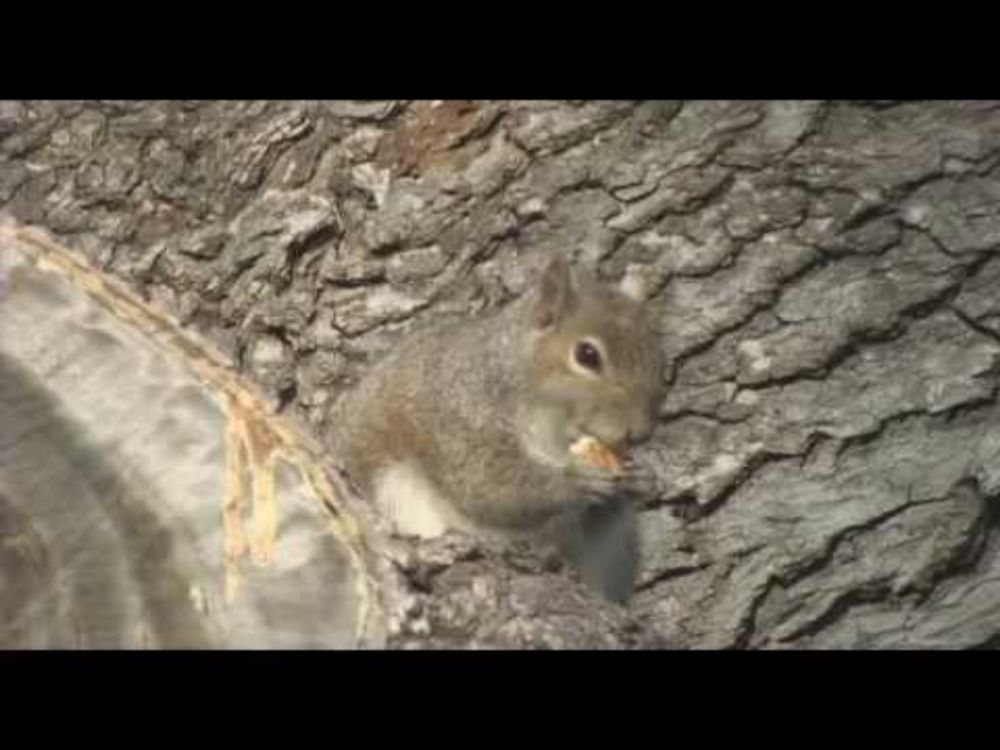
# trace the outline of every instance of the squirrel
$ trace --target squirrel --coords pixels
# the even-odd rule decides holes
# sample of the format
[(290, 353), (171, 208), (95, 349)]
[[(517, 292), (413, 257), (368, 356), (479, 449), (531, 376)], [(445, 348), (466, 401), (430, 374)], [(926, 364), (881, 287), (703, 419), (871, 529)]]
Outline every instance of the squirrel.
[[(560, 253), (547, 262), (529, 292), (492, 314), (469, 318), (456, 325), (426, 329), (412, 336), (379, 363), (333, 405), (329, 433), (349, 480), (394, 524), (397, 533), (430, 538), (451, 530), (503, 538), (531, 537), (553, 543), (567, 563), (578, 570), (583, 581), (612, 601), (625, 602), (632, 594), (639, 556), (634, 500), (656, 484), (651, 472), (630, 461), (613, 460), (630, 447), (649, 439), (662, 383), (662, 354), (639, 289), (625, 282), (617, 288), (575, 271)], [(581, 439), (592, 441), (612, 459), (612, 467), (588, 461), (579, 447)]]

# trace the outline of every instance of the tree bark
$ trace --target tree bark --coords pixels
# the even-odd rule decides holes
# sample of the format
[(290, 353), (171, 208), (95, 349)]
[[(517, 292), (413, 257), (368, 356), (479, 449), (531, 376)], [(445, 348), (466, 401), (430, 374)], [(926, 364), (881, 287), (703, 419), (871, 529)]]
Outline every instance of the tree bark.
[[(995, 645), (1000, 637), (998, 374), (1000, 370), (1000, 104), (983, 102), (445, 102), (0, 102), (0, 211), (13, 219), (0, 237), (0, 573), (10, 592), (0, 609), (0, 643), (15, 645), (217, 645), (379, 647), (965, 648)], [(436, 316), (488, 312), (526, 291), (533, 256), (551, 249), (614, 280), (632, 269), (645, 276), (656, 300), (669, 385), (649, 452), (665, 491), (641, 509), (642, 566), (639, 590), (628, 610), (601, 603), (539, 551), (497, 547), (457, 536), (419, 545), (390, 537), (341, 477), (323, 446), (331, 404), (407, 332)], [(267, 469), (273, 452), (289, 471)]]

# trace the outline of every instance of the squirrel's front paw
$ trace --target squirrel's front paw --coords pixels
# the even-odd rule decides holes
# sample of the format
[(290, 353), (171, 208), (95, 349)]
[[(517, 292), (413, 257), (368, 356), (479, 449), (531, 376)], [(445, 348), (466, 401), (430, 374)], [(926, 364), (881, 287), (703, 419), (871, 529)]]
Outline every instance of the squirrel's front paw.
[(612, 497), (626, 497), (638, 499), (655, 495), (658, 487), (656, 475), (648, 466), (631, 461), (626, 461), (616, 470), (603, 469), (587, 465), (578, 465), (574, 467), (574, 475), (585, 497), (590, 500), (599, 502)]
[(659, 482), (656, 474), (648, 463), (628, 459), (625, 464), (618, 480), (623, 488), (623, 493), (638, 499), (650, 498), (656, 495), (659, 489)]

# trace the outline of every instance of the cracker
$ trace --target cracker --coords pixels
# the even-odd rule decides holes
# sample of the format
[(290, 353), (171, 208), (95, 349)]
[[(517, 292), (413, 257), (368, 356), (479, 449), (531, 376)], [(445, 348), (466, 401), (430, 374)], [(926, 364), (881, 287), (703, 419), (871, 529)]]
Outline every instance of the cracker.
[(575, 441), (570, 447), (570, 452), (592, 466), (611, 471), (620, 471), (623, 466), (623, 461), (615, 452), (592, 436), (584, 436)]

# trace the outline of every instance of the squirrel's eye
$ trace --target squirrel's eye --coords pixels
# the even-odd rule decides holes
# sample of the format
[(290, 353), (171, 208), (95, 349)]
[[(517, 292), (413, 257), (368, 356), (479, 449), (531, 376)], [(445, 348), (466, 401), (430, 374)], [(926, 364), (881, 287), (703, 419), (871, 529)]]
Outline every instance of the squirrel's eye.
[(576, 344), (574, 351), (574, 357), (577, 363), (583, 367), (595, 371), (599, 371), (602, 365), (602, 361), (600, 353), (596, 347), (587, 341), (582, 341)]

